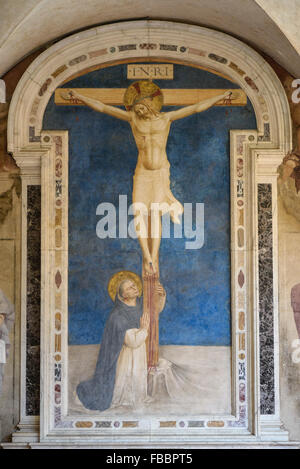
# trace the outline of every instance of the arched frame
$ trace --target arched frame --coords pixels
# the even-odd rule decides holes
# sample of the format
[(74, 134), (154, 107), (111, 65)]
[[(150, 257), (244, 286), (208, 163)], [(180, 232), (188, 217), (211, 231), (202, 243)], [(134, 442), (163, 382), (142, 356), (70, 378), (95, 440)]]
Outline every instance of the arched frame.
[[(21, 393), (20, 430), (27, 431), (31, 427), (32, 437), (26, 437), (20, 432), (14, 436), (14, 442), (31, 441), (31, 446), (55, 443), (72, 444), (79, 440), (86, 446), (93, 440), (98, 445), (108, 445), (117, 437), (121, 447), (130, 441), (143, 446), (159, 446), (165, 442), (175, 445), (184, 441), (201, 446), (205, 442), (224, 444), (233, 440), (250, 444), (268, 440), (287, 441), (288, 434), (281, 430), (279, 392), (277, 217), (277, 168), (285, 154), (291, 149), (291, 121), (288, 103), (282, 85), (273, 70), (259, 54), (241, 42), (229, 36), (206, 28), (161, 21), (136, 21), (103, 26), (82, 32), (58, 42), (41, 54), (25, 72), (13, 95), (8, 118), (8, 151), (12, 153), (21, 170), (23, 185), (23, 213), (22, 270), (24, 279), (27, 267), (26, 240), (27, 218), (27, 187), (41, 184), (42, 202), (42, 233), (41, 370), (41, 428), (39, 433), (37, 418), (26, 415), (26, 355), (24, 347), (21, 356)], [(177, 62), (206, 69), (227, 77), (243, 89), (252, 103), (257, 118), (257, 131), (231, 130), (231, 172), (232, 290), (233, 384), (232, 388), (233, 416), (199, 417), (194, 427), (188, 418), (165, 425), (166, 418), (152, 422), (138, 422), (138, 428), (126, 427), (123, 422), (109, 428), (97, 427), (97, 419), (64, 418), (67, 407), (62, 383), (61, 405), (54, 405), (54, 366), (62, 365), (62, 376), (67, 381), (66, 365), (63, 357), (67, 347), (67, 257), (55, 255), (57, 251), (67, 252), (67, 188), (68, 132), (42, 130), (43, 114), (51, 96), (57, 87), (74, 77), (91, 70), (116, 63), (141, 60)], [(58, 334), (52, 323), (52, 312), (55, 308), (55, 295), (62, 295), (62, 331)], [(22, 344), (26, 343), (26, 280), (23, 279), (21, 297), (21, 328)], [(53, 225), (57, 200), (61, 198), (61, 192), (65, 191), (62, 219), (57, 227)], [(268, 333), (273, 345), (271, 356), (265, 358), (262, 346), (263, 340)], [(267, 368), (272, 376), (272, 383), (267, 384), (267, 392), (259, 378), (265, 374)], [(264, 306), (262, 285), (268, 277), (268, 306)], [(236, 174), (237, 158), (244, 159), (244, 174)], [(55, 171), (55, 160), (61, 160), (63, 174), (58, 177)], [(57, 249), (55, 233), (62, 230), (62, 245)], [(237, 203), (243, 200), (245, 211), (242, 223)], [(56, 345), (59, 335), (61, 342), (61, 359), (57, 360)], [(270, 219), (270, 214), (272, 219), (266, 234), (261, 231), (265, 221)], [(271, 402), (265, 403), (269, 384), (272, 390)], [(270, 255), (268, 259), (263, 258), (267, 251)], [(241, 237), (246, 241), (241, 244)]]

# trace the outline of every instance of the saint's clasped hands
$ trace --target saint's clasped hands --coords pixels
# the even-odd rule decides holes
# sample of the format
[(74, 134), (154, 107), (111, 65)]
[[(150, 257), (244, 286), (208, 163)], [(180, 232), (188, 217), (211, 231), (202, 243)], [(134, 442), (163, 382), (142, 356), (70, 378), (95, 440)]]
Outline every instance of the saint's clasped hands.
[(166, 294), (164, 287), (159, 283), (158, 283), (155, 288), (155, 291), (158, 295), (163, 297), (167, 295)]

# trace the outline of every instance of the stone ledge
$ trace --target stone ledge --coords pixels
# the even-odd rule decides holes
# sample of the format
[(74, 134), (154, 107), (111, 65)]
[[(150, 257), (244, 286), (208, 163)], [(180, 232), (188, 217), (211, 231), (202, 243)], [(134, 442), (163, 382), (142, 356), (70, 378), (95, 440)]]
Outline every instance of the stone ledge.
[(109, 449), (113, 450), (118, 449), (193, 449), (300, 449), (300, 442), (262, 442), (262, 441), (233, 443), (219, 441), (221, 442), (206, 442), (195, 444), (178, 445), (172, 444), (154, 444), (150, 445), (140, 444), (124, 444), (112, 443), (111, 445), (107, 444), (92, 443), (86, 444), (66, 443), (30, 443), (26, 444), (18, 443), (4, 443), (0, 444), (2, 449), (99, 449)]

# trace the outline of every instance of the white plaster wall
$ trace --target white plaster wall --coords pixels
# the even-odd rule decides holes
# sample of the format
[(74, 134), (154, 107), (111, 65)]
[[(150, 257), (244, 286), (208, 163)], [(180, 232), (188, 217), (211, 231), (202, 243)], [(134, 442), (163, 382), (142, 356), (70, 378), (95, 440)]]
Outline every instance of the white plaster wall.
[(256, 0), (256, 3), (258, 3), (279, 27), (294, 47), (300, 54), (300, 38), (299, 34), (300, 18), (300, 4), (299, 0)]

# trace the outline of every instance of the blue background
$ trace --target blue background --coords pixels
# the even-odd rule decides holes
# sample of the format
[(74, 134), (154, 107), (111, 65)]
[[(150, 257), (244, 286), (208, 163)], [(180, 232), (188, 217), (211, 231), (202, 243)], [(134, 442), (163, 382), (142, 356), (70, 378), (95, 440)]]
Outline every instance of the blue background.
[[(171, 189), (175, 197), (182, 203), (205, 203), (205, 243), (201, 250), (185, 250), (186, 239), (162, 239), (160, 253), (160, 267), (161, 281), (167, 292), (166, 306), (160, 317), (160, 344), (187, 345), (231, 345), (230, 322), (230, 185), (229, 162), (229, 129), (256, 129), (256, 120), (250, 101), (245, 107), (214, 107), (204, 112), (172, 123), (167, 146), (167, 152), (171, 167)], [(116, 271), (129, 270), (141, 274), (141, 251), (137, 239), (99, 239), (96, 235), (96, 225), (100, 218), (96, 213), (96, 208), (100, 202), (112, 202), (117, 208), (119, 194), (127, 194), (131, 204), (132, 179), (137, 159), (137, 149), (128, 123), (97, 112), (83, 106), (55, 106), (53, 95), (45, 112), (43, 128), (48, 130), (69, 129), (69, 344), (95, 344), (100, 342), (106, 319), (113, 305), (107, 291), (107, 285), (110, 278)], [(186, 66), (174, 64), (174, 80), (155, 81), (162, 88), (237, 88), (235, 84), (209, 72)], [(126, 78), (126, 65), (118, 65), (86, 74), (67, 83), (64, 87), (89, 88), (98, 87), (127, 88), (132, 81)]]

